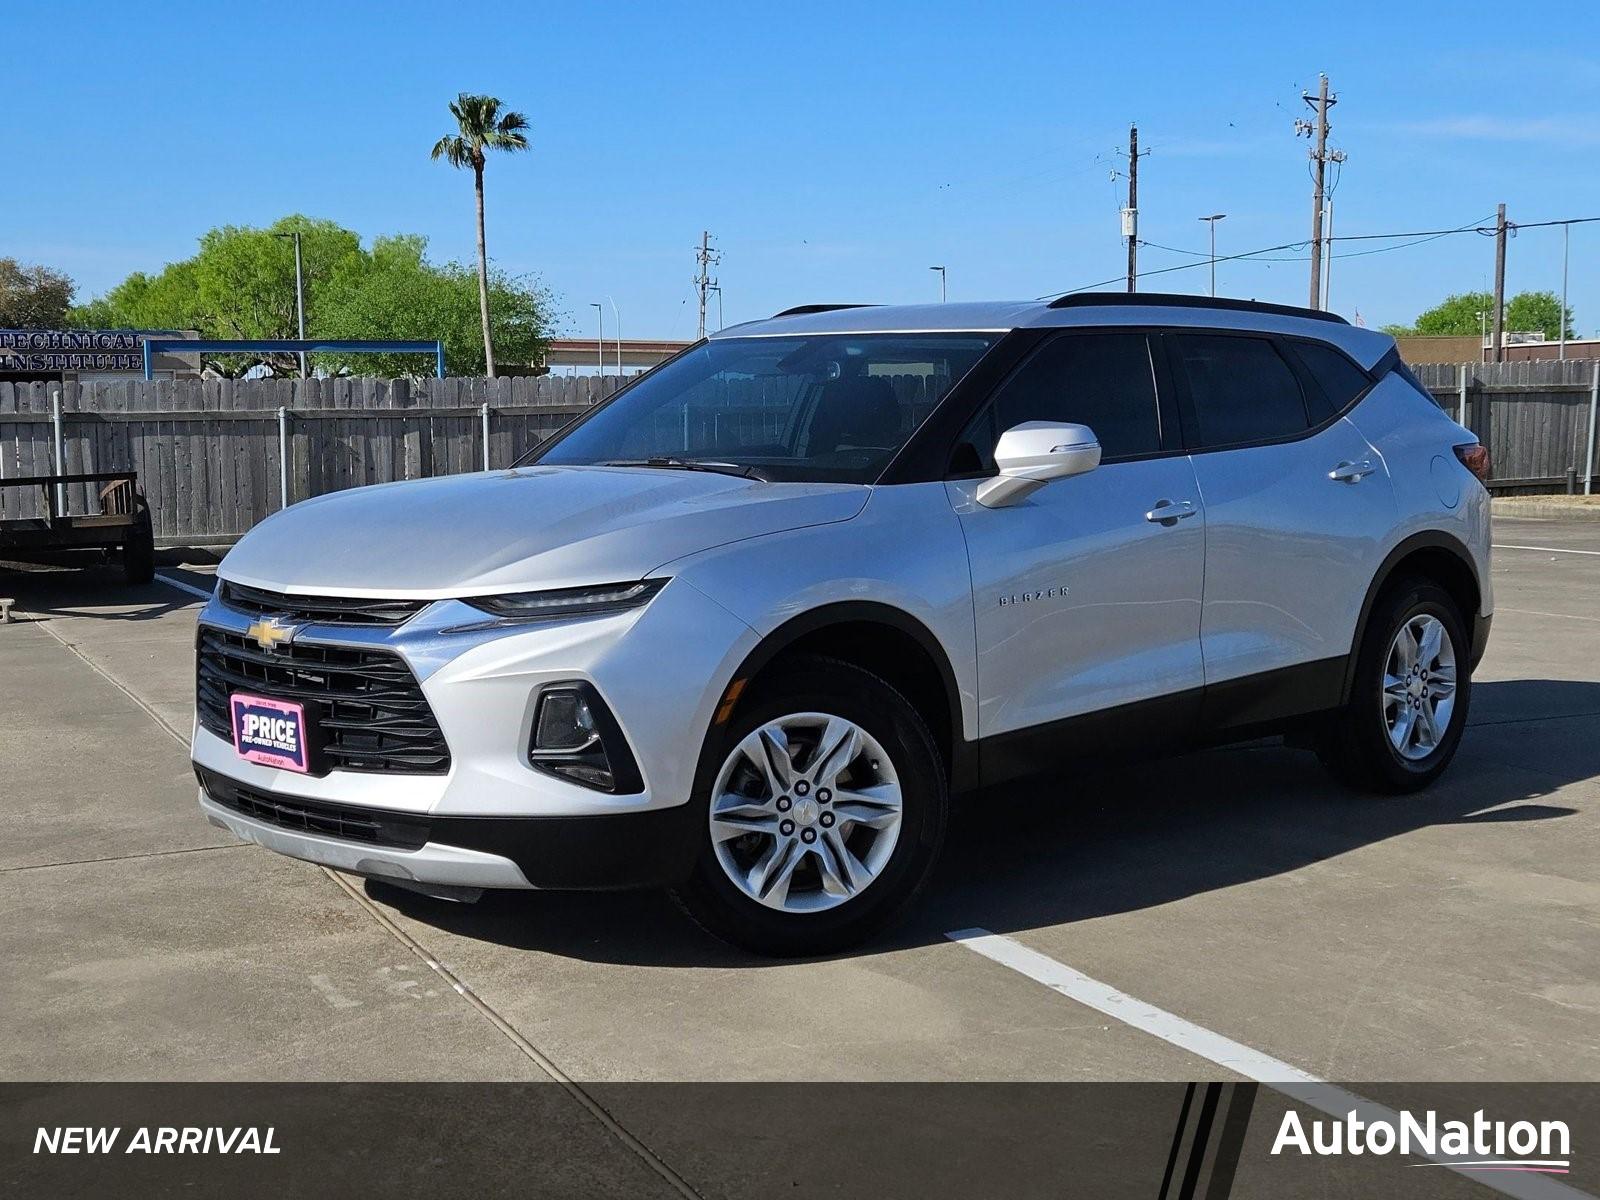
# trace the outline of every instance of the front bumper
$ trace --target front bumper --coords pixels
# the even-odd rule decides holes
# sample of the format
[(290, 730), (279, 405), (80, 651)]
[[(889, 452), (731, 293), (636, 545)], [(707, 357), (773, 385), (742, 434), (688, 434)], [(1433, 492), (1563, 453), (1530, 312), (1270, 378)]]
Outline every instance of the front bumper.
[[(692, 870), (696, 844), (688, 805), (640, 814), (591, 817), (425, 817), (352, 805), (334, 805), (279, 795), (270, 803), (243, 801), (229, 780), (203, 772), (198, 804), (211, 822), (242, 838), (282, 854), (362, 876), (400, 883), (474, 889), (608, 890), (665, 886), (682, 882)], [(383, 845), (339, 835), (341, 825), (369, 827), (375, 817), (405, 824), (408, 845)]]
[[(484, 628), (483, 613), (454, 601), (440, 601), (399, 628), (303, 626), (295, 641), (381, 648), (403, 657), (417, 679), (450, 749), (450, 767), (445, 774), (336, 770), (319, 775), (285, 771), (241, 759), (229, 741), (195, 724), (191, 755), (202, 780), (216, 783), (199, 802), (209, 817), (244, 838), (285, 854), (363, 875), (458, 888), (623, 888), (679, 882), (691, 870), (694, 841), (686, 826), (700, 748), (724, 686), (758, 639), (752, 629), (679, 580), (638, 611), (545, 624)], [(641, 776), (642, 788), (630, 794), (608, 794), (534, 770), (527, 756), (536, 695), (544, 685), (572, 681), (590, 683), (614, 715)], [(426, 837), (401, 847), (339, 836), (339, 822), (322, 823), (292, 816), (276, 821), (278, 807), (350, 812), (353, 823), (387, 820), (425, 827)], [(206, 625), (242, 633), (250, 619), (213, 598), (199, 618)], [(241, 806), (228, 803), (228, 789), (243, 789), (265, 802)]]

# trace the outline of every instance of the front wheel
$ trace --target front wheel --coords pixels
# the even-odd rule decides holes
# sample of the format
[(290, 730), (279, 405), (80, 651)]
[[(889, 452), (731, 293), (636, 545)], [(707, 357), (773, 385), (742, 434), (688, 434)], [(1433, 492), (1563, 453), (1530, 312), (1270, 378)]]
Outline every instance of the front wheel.
[(882, 931), (907, 910), (927, 881), (943, 839), (949, 806), (942, 759), (923, 720), (910, 703), (881, 678), (843, 662), (808, 657), (765, 681), (722, 732), (714, 730), (694, 802), (704, 839), (692, 879), (675, 893), (688, 914), (715, 936), (759, 953), (782, 956), (821, 954), (856, 944)]
[(1418, 790), (1439, 777), (1454, 756), (1466, 722), (1472, 687), (1467, 665), (1469, 652), (1464, 620), (1450, 594), (1427, 580), (1409, 580), (1385, 592), (1372, 612), (1359, 654), (1349, 702), (1328, 727), (1318, 752), (1333, 771), (1349, 783), (1379, 791), (1400, 793)]

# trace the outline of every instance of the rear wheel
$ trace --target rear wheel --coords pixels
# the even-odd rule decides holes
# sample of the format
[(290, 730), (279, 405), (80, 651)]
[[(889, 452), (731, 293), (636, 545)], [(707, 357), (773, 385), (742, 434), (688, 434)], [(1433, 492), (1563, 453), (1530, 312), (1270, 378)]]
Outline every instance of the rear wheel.
[(738, 711), (709, 752), (694, 802), (704, 839), (693, 876), (676, 894), (681, 905), (709, 932), (748, 949), (771, 955), (816, 955), (849, 946), (879, 933), (905, 912), (925, 884), (943, 840), (948, 804), (943, 765), (930, 733), (916, 710), (885, 681), (848, 663), (808, 657), (785, 669)]
[(1457, 748), (1467, 717), (1472, 682), (1467, 672), (1468, 644), (1463, 618), (1449, 593), (1428, 580), (1412, 579), (1388, 589), (1373, 610), (1359, 654), (1350, 700), (1326, 732), (1318, 753), (1338, 776), (1358, 786), (1394, 793), (1414, 791), (1433, 781), (1448, 765)]

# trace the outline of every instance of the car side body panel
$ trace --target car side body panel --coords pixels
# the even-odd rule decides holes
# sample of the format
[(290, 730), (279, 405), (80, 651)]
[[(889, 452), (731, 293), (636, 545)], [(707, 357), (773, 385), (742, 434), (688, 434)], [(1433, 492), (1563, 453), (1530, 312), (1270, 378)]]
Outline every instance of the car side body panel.
[(1396, 497), (1397, 515), (1392, 527), (1386, 530), (1384, 553), (1418, 534), (1439, 533), (1454, 538), (1469, 556), (1479, 591), (1478, 613), (1466, 616), (1488, 617), (1493, 613), (1490, 498), (1486, 488), (1456, 459), (1453, 447), (1478, 440), (1428, 397), (1423, 395), (1398, 373), (1387, 374), (1351, 412), (1347, 419), (1367, 438), (1386, 465)]
[[(664, 565), (657, 572), (687, 581), (766, 638), (795, 618), (839, 604), (876, 604), (897, 612), (928, 631), (943, 652), (957, 692), (958, 734), (974, 740), (979, 732), (977, 660), (969, 566), (959, 521), (944, 496), (944, 483), (875, 487), (860, 514), (848, 522), (803, 528), (714, 548)], [(730, 677), (712, 682), (724, 688)]]
[[(1388, 549), (1386, 534), (1395, 525), (1396, 501), (1380, 456), (1353, 425), (1342, 419), (1307, 437), (1281, 443), (1196, 454), (1192, 459), (1206, 513), (1205, 594), (1201, 641), (1208, 685), (1349, 654), (1366, 585)], [(1345, 483), (1330, 477), (1341, 464), (1363, 464), (1371, 469), (1363, 478)]]

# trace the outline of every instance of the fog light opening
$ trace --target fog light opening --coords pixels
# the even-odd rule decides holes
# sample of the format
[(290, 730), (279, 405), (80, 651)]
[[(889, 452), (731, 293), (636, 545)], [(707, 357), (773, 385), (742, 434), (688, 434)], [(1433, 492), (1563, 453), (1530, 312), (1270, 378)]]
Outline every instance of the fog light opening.
[(642, 782), (615, 719), (594, 688), (586, 683), (548, 685), (537, 700), (528, 755), (532, 768), (590, 788), (611, 793), (630, 793), (642, 790)]

